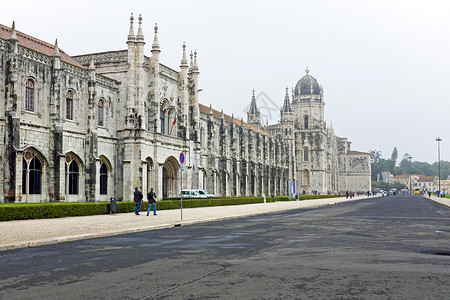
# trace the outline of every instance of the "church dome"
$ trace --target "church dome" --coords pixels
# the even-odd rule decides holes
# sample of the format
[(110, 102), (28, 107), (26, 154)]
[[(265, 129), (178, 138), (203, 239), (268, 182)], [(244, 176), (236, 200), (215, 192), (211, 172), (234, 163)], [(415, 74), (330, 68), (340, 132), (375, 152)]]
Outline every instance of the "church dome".
[(316, 79), (313, 77), (309, 75), (309, 70), (308, 67), (305, 71), (306, 75), (301, 78), (297, 83), (294, 91), (295, 95), (295, 96), (302, 95), (320, 95), (320, 87)]

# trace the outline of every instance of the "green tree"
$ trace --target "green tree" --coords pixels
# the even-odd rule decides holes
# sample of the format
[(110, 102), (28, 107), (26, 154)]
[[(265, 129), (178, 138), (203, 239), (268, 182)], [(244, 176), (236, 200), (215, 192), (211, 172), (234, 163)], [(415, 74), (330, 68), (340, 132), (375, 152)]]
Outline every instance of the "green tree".
[(393, 162), (395, 167), (398, 157), (398, 151), (396, 147), (394, 147), (394, 148), (391, 155), (391, 159)]
[(372, 164), (372, 180), (377, 180), (377, 175), (384, 171), (390, 171), (390, 160), (382, 159), (382, 158), (377, 162)]
[(371, 161), (372, 163), (376, 163), (380, 160), (381, 156), (381, 151), (377, 150), (370, 150)]
[(403, 171), (405, 173), (411, 174), (411, 162), (409, 158), (411, 156), (407, 153), (406, 152), (403, 156), (402, 160), (400, 161), (399, 166)]

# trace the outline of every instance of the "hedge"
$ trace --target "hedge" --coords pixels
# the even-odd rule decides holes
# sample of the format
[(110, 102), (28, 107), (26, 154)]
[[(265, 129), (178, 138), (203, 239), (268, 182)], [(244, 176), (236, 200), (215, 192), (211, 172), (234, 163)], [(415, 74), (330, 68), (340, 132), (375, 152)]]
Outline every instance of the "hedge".
[[(52, 203), (12, 203), (0, 204), (0, 221), (31, 219), (59, 218), (64, 217), (106, 214), (110, 213), (110, 201), (106, 202), (99, 202), (65, 203), (58, 202)], [(250, 204), (263, 202), (263, 197), (222, 197), (216, 198), (183, 199), (183, 208), (206, 207), (232, 205)], [(180, 199), (176, 200), (163, 200), (157, 202), (157, 210), (180, 209)], [(131, 201), (117, 201), (117, 213), (122, 213), (133, 212), (135, 204)], [(326, 195), (299, 195), (299, 200), (335, 197), (339, 197), (334, 195), (330, 196)], [(279, 196), (275, 198), (279, 201), (289, 201), (289, 196)], [(266, 196), (266, 202), (273, 202), (272, 197)], [(148, 208), (148, 202), (145, 202), (145, 207)], [(142, 204), (140, 209), (143, 210)]]

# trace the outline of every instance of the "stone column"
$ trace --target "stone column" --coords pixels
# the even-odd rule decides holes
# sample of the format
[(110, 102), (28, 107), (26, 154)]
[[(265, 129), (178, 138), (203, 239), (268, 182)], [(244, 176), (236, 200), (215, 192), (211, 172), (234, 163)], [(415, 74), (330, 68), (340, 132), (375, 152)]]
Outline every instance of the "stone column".
[(133, 201), (133, 194), (134, 188), (132, 180), (132, 176), (131, 161), (129, 160), (124, 160), (123, 163), (123, 200), (126, 201)]
[(248, 175), (245, 175), (244, 182), (245, 180), (245, 196), (248, 196), (249, 194), (249, 190), (248, 179)]
[(95, 191), (95, 195), (94, 199), (91, 200), (96, 201), (100, 201), (100, 169), (101, 161), (98, 157), (95, 162), (95, 167), (97, 171), (96, 170), (95, 179), (95, 188), (94, 186)]
[(59, 182), (58, 182), (54, 184), (59, 186), (59, 195), (55, 195), (59, 201), (63, 201), (67, 202), (66, 191), (66, 182), (68, 182), (66, 176), (66, 156), (61, 154), (59, 156), (59, 162), (60, 163), (56, 162), (55, 165), (58, 163), (60, 176), (59, 177)]
[(157, 174), (156, 175), (155, 179), (156, 179), (154, 191), (156, 192), (157, 196), (158, 199), (162, 199), (163, 195), (163, 177), (162, 179), (163, 173), (163, 163), (157, 163), (156, 166), (155, 170)]
[(148, 187), (148, 183), (147, 176), (148, 176), (147, 171), (147, 161), (141, 161), (142, 177), (142, 191), (144, 198), (142, 199), (146, 200), (147, 199), (146, 196), (149, 191)]
[[(23, 152), (21, 151), (17, 151), (16, 154), (15, 172), (16, 176), (14, 194), (15, 202), (28, 202), (27, 196), (22, 195), (22, 170)], [(25, 177), (27, 178), (25, 190), (28, 191), (28, 182), (29, 176)], [(29, 172), (29, 170), (27, 167), (27, 172)]]
[(240, 197), (241, 196), (241, 192), (240, 188), (241, 190), (240, 181), (240, 177), (237, 173), (235, 176), (236, 180), (235, 178), (236, 186), (236, 197)]

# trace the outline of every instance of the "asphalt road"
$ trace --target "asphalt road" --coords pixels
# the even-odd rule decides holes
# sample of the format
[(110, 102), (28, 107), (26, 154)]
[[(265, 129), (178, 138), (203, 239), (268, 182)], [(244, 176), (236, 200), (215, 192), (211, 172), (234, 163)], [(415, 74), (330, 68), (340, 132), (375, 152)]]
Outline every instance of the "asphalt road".
[(0, 252), (0, 299), (450, 299), (450, 208), (418, 196), (399, 195), (385, 198), (374, 198), (318, 208), (292, 211), (123, 235)]

